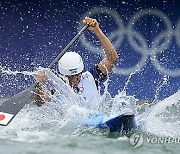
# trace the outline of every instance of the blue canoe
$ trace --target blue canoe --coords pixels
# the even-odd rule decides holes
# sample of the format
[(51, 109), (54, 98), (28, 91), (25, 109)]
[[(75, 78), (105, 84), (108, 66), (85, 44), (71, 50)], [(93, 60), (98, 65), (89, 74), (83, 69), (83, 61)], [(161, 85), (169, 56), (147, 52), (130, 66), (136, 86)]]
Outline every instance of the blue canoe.
[(98, 128), (103, 129), (108, 128), (109, 130), (109, 132), (126, 132), (124, 133), (131, 132), (137, 130), (138, 127), (136, 119), (134, 115), (121, 115), (113, 117), (107, 117), (106, 115), (102, 114), (95, 114), (97, 115), (93, 115), (82, 125), (89, 126), (94, 126)]

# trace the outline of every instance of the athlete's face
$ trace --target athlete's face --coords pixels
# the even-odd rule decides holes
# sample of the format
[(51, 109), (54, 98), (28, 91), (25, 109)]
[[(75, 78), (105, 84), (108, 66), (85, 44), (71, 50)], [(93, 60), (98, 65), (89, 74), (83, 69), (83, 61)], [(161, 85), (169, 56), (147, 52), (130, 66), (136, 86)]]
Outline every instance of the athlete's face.
[(68, 76), (67, 77), (69, 81), (70, 86), (74, 88), (77, 88), (79, 83), (80, 82), (82, 73), (79, 73), (79, 74)]

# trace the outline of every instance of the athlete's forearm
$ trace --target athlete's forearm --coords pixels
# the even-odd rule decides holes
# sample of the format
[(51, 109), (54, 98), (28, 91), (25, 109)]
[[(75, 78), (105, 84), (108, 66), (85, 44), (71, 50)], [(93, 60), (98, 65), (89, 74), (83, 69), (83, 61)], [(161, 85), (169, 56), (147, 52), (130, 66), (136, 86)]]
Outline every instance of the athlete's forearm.
[(40, 83), (38, 83), (36, 84), (35, 97), (35, 103), (36, 103), (38, 107), (42, 106), (44, 103), (51, 100), (50, 96), (50, 92), (46, 89), (45, 91)]
[(98, 38), (101, 43), (102, 46), (105, 52), (106, 56), (106, 58), (112, 62), (113, 63), (115, 63), (117, 61), (118, 57), (117, 52), (116, 52), (114, 47), (112, 43), (111, 42), (107, 37), (102, 31), (99, 27), (98, 29), (94, 30), (94, 32)]

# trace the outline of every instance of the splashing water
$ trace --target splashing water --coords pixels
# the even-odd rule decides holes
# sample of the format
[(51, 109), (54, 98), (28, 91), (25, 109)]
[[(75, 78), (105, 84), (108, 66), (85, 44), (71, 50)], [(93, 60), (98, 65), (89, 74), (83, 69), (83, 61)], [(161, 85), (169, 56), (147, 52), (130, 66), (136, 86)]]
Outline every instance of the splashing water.
[(150, 111), (147, 116), (142, 118), (145, 122), (146, 124), (146, 131), (159, 136), (164, 136), (179, 137), (180, 131), (180, 112), (179, 114), (180, 108), (180, 91), (177, 91), (176, 93), (169, 97), (163, 100), (158, 102), (156, 105), (151, 107)]
[(158, 95), (162, 88), (166, 85), (168, 85), (168, 81), (169, 77), (165, 75), (164, 77), (163, 75), (163, 80), (162, 82), (156, 90), (155, 98), (154, 99), (151, 103), (147, 104), (145, 104), (144, 110), (145, 110), (143, 114), (142, 113), (138, 115), (138, 121), (143, 121), (143, 128), (146, 133), (154, 134), (155, 135), (160, 136), (175, 137), (179, 137), (180, 131), (180, 106), (180, 90), (175, 93), (167, 98), (163, 100), (159, 100), (158, 97)]
[(158, 95), (162, 88), (166, 85), (168, 85), (168, 82), (169, 76), (165, 75), (163, 77), (163, 81), (156, 90), (154, 101), (151, 103), (154, 104), (158, 102)]
[[(155, 105), (151, 106), (147, 105), (148, 110), (146, 110), (143, 114), (138, 111), (136, 104), (138, 100), (133, 96), (127, 96), (126, 91), (127, 83), (124, 89), (121, 93), (120, 91), (113, 99), (111, 96), (107, 89), (108, 89), (108, 81), (104, 82), (105, 88), (104, 94), (98, 98), (94, 98), (97, 102), (89, 109), (82, 106), (81, 100), (82, 98), (76, 94), (74, 92), (67, 82), (67, 79), (61, 76), (57, 76), (52, 72), (47, 69), (44, 69), (48, 77), (48, 84), (48, 88), (52, 88), (56, 90), (50, 102), (45, 103), (42, 107), (38, 108), (34, 103), (28, 104), (24, 107), (10, 124), (6, 127), (0, 126), (1, 139), (11, 139), (9, 140), (24, 142), (22, 141), (31, 142), (40, 142), (53, 139), (61, 136), (81, 135), (84, 133), (91, 132), (90, 135), (94, 134), (97, 135), (103, 133), (93, 127), (86, 128), (81, 125), (93, 114), (103, 113), (111, 117), (115, 117), (122, 114), (126, 112), (134, 113), (139, 121), (143, 121), (143, 131), (146, 133), (151, 133), (160, 136), (177, 136), (180, 132), (179, 133), (180, 119), (178, 114), (180, 95), (180, 91), (162, 101), (158, 101)], [(24, 74), (34, 75), (38, 72), (18, 72)], [(8, 70), (3, 72), (6, 73), (15, 74), (15, 72)], [(128, 79), (128, 84), (130, 81), (131, 75)], [(89, 102), (85, 102), (88, 104)]]
[(37, 72), (21, 71), (19, 71), (15, 70), (17, 71), (12, 71), (12, 70), (8, 68), (9, 69), (6, 69), (1, 66), (0, 67), (0, 72), (2, 72), (4, 74), (10, 75), (14, 75), (21, 74), (31, 76), (35, 75)]

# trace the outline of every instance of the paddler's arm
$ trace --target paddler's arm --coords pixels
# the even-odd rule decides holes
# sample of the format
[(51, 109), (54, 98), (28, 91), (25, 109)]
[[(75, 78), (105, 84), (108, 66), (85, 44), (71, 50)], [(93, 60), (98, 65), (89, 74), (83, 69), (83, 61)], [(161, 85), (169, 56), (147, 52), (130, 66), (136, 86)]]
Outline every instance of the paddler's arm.
[(116, 63), (118, 59), (118, 55), (114, 47), (111, 42), (107, 37), (102, 31), (99, 26), (99, 23), (95, 20), (97, 19), (88, 18), (90, 17), (85, 17), (84, 21), (83, 19), (83, 24), (85, 25), (89, 25), (89, 29), (95, 33), (95, 34), (98, 38), (104, 50), (106, 56), (98, 65), (99, 69), (104, 75), (108, 75), (112, 70), (112, 69)]

